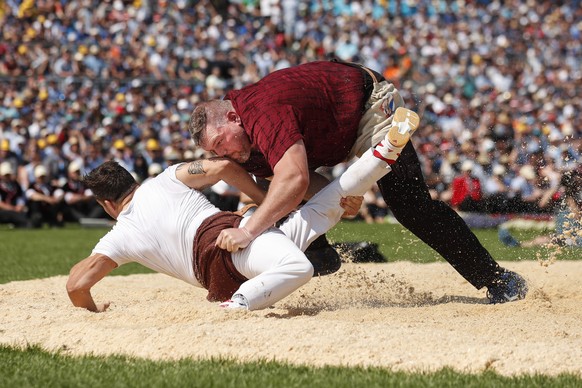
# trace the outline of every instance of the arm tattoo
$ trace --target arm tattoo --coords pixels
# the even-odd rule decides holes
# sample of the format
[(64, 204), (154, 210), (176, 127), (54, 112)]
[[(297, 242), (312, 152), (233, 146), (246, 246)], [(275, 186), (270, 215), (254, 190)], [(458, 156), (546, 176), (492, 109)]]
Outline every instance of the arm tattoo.
[(206, 173), (203, 168), (202, 161), (200, 160), (195, 160), (197, 161), (192, 161), (188, 166), (188, 173), (191, 175), (204, 174)]

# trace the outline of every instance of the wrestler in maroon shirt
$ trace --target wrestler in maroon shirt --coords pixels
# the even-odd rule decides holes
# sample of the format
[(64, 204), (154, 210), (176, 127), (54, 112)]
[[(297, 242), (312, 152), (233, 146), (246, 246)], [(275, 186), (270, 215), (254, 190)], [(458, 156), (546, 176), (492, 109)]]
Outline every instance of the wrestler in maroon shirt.
[(224, 99), (231, 100), (255, 149), (266, 158), (253, 159), (254, 164), (249, 163), (248, 170), (261, 177), (272, 176), (272, 170), (290, 146), (299, 140), (303, 140), (306, 150), (309, 170), (322, 166), (333, 166), (345, 160), (355, 140), (358, 127), (364, 108), (365, 97), (362, 70), (353, 67), (327, 62), (313, 62), (304, 65), (275, 72), (257, 83), (241, 89), (229, 92)]
[[(266, 198), (244, 228), (222, 231), (242, 247), (297, 206), (306, 194), (316, 192), (323, 184), (312, 171), (317, 167), (335, 165), (346, 158), (357, 136), (358, 124), (366, 112), (365, 107), (373, 88), (369, 71), (357, 65), (329, 61), (309, 63), (277, 71), (267, 76), (257, 83), (227, 94), (224, 101), (211, 101), (199, 105), (192, 114), (190, 129), (194, 142), (220, 156), (227, 156), (243, 164), (246, 169), (259, 177), (273, 177)], [(523, 298), (527, 290), (526, 281), (517, 274), (499, 266), (458, 214), (445, 203), (431, 198), (414, 147), (409, 142), (392, 168), (392, 172), (377, 182), (383, 198), (398, 221), (445, 258), (465, 279), (478, 289), (487, 286), (491, 302), (500, 303)]]

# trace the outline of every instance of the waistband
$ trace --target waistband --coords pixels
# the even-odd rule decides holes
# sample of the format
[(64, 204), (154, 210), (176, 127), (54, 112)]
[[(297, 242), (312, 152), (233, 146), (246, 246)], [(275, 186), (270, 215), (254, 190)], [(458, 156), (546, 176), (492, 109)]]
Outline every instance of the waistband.
[(339, 60), (334, 58), (330, 61), (337, 63), (356, 68), (360, 69), (363, 75), (364, 83), (363, 83), (365, 95), (365, 101), (367, 101), (371, 95), (375, 83), (381, 82), (385, 80), (383, 76), (379, 73), (362, 65), (358, 63)]

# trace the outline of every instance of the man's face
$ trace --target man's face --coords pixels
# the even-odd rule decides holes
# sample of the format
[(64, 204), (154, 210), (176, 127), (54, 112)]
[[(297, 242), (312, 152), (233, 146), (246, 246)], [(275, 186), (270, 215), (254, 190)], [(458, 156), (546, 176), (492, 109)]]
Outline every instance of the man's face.
[(81, 173), (79, 169), (69, 170), (69, 178), (74, 181), (76, 181), (80, 180), (81, 174)]
[(207, 138), (202, 141), (201, 145), (204, 150), (212, 152), (218, 156), (223, 157), (228, 157), (240, 163), (244, 163), (250, 158), (251, 146), (248, 136), (242, 127), (237, 123), (233, 121), (229, 121), (226, 125), (207, 132)]

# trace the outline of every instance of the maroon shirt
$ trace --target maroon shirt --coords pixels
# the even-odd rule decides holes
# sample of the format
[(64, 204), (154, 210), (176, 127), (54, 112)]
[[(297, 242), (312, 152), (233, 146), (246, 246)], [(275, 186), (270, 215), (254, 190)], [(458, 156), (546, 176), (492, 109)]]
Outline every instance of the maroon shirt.
[(260, 177), (267, 177), (273, 175), (272, 171), (288, 148), (300, 139), (304, 141), (306, 148), (309, 168), (314, 169), (321, 166), (332, 166), (344, 161), (356, 139), (358, 124), (363, 114), (364, 100), (364, 80), (362, 70), (339, 63), (322, 61), (309, 63), (273, 72), (258, 82), (242, 89), (229, 92), (225, 98), (232, 101), (234, 108), (241, 118), (242, 125), (249, 136), (253, 145), (254, 150), (248, 162), (243, 165), (247, 170)]

